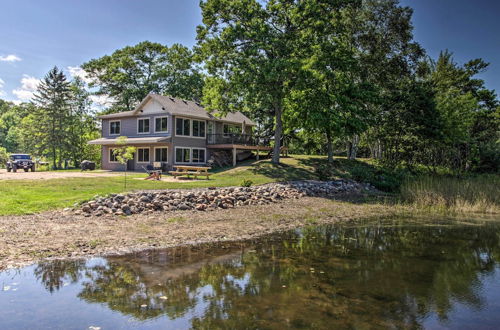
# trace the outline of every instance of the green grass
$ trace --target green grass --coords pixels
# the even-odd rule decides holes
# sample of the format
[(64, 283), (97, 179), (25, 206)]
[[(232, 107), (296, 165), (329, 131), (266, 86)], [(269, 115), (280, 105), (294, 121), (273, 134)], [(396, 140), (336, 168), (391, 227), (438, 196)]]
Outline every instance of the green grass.
[(168, 182), (139, 180), (135, 178), (145, 178), (145, 173), (128, 173), (127, 189), (124, 188), (124, 179), (122, 175), (110, 177), (91, 177), (38, 180), (0, 180), (0, 215), (13, 215), (34, 213), (52, 209), (69, 207), (76, 203), (88, 200), (97, 195), (104, 195), (129, 191), (153, 189), (192, 188), (198, 187), (223, 186), (238, 186), (245, 180), (251, 180), (255, 185), (284, 180), (292, 180), (316, 177), (312, 168), (307, 168), (299, 164), (297, 160), (293, 158), (284, 159), (284, 165), (274, 166), (269, 161), (247, 162), (235, 168), (219, 169), (212, 175), (210, 180), (194, 180), (186, 182)]
[[(271, 164), (270, 160), (252, 161), (247, 161), (235, 168), (217, 169), (209, 180), (194, 180), (186, 182), (168, 182), (139, 180), (135, 178), (144, 178), (146, 174), (140, 173), (128, 174), (127, 190), (125, 189), (123, 176), (54, 179), (42, 180), (0, 180), (0, 215), (29, 214), (52, 209), (68, 207), (90, 199), (97, 195), (106, 195), (112, 193), (141, 190), (207, 187), (239, 186), (246, 180), (251, 180), (253, 185), (257, 185), (271, 182), (322, 178), (319, 167), (326, 163), (325, 157), (315, 156), (295, 156), (288, 158), (283, 158), (280, 165)], [(331, 173), (331, 177), (354, 177), (348, 170), (353, 168), (353, 164), (364, 164), (372, 171), (372, 165), (362, 162), (337, 159), (334, 165), (335, 171)]]
[[(419, 203), (431, 203), (431, 200), (424, 202), (426, 196), (432, 196), (431, 191), (447, 196), (454, 193), (447, 193), (441, 192), (441, 188), (449, 185), (447, 181), (429, 183), (425, 181), (414, 181), (415, 177), (403, 170), (389, 170), (368, 159), (350, 160), (343, 158), (336, 158), (333, 164), (329, 164), (325, 157), (315, 156), (294, 155), (288, 158), (283, 158), (281, 164), (275, 165), (268, 160), (254, 161), (247, 161), (235, 168), (229, 168), (214, 170), (210, 180), (193, 180), (186, 182), (167, 182), (138, 180), (145, 177), (144, 173), (127, 174), (128, 178), (127, 189), (124, 188), (123, 175), (110, 177), (92, 177), (39, 180), (0, 180), (0, 215), (11, 215), (35, 213), (47, 210), (67, 207), (91, 199), (96, 195), (104, 195), (140, 190), (208, 187), (239, 186), (246, 180), (251, 180), (253, 185), (257, 185), (271, 182), (310, 179), (325, 179), (348, 178), (363, 182), (371, 183), (379, 189), (388, 192), (398, 192), (403, 181), (407, 180), (402, 189), (402, 194), (406, 203), (411, 203), (415, 205)], [(493, 179), (487, 179), (475, 184), (473, 189), (468, 190), (470, 196), (482, 196), (485, 201), (490, 201), (496, 187), (487, 183)], [(449, 188), (462, 196), (463, 192), (459, 188), (464, 182), (457, 183), (450, 181), (454, 188)], [(498, 176), (490, 176), (495, 178), (494, 184), (498, 186)], [(469, 202), (474, 199), (460, 197), (460, 199)], [(476, 195), (483, 189), (487, 189), (484, 194)], [(448, 200), (445, 205), (452, 205)], [(498, 198), (495, 202), (498, 208)]]

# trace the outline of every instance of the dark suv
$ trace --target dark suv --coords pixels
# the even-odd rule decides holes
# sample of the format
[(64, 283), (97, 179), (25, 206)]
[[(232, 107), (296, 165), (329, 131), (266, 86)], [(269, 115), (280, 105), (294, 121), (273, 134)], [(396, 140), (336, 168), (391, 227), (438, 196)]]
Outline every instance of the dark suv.
[(35, 164), (32, 160), (30, 155), (26, 154), (11, 154), (7, 163), (6, 166), (8, 172), (17, 172), (18, 169), (24, 169), (25, 172), (29, 172), (30, 168), (33, 173), (35, 170)]

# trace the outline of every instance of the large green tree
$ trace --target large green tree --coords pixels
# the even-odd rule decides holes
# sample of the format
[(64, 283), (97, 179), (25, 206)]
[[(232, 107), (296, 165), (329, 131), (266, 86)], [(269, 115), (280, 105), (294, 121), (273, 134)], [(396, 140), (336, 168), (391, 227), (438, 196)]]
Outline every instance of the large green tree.
[(204, 93), (204, 102), (208, 109), (215, 109), (225, 112), (244, 109), (250, 112), (271, 113), (274, 120), (274, 139), (273, 162), (278, 164), (279, 160), (283, 128), (283, 114), (294, 110), (286, 105), (291, 96), (293, 87), (301, 77), (302, 64), (300, 58), (302, 47), (311, 47), (315, 44), (312, 35), (304, 32), (313, 28), (321, 21), (330, 17), (329, 13), (333, 12), (353, 1), (306, 0), (302, 1), (274, 0), (264, 2), (256, 0), (207, 0), (201, 2), (203, 24), (198, 29), (199, 49), (208, 71), (211, 76), (207, 81)]
[(53, 164), (53, 168), (61, 168), (66, 145), (68, 142), (68, 128), (71, 123), (70, 118), (71, 104), (70, 106), (71, 93), (70, 84), (63, 72), (56, 67), (53, 67), (41, 82), (38, 87), (33, 99), (36, 106), (31, 118), (30, 126), (25, 126), (35, 143), (35, 149), (41, 154), (49, 153), (52, 159)]
[(113, 54), (90, 60), (82, 65), (88, 76), (92, 81), (89, 85), (97, 88), (96, 94), (108, 96), (115, 100), (114, 105), (108, 111), (113, 112), (130, 109), (139, 102), (149, 93), (159, 93), (187, 99), (200, 100), (203, 83), (203, 75), (197, 67), (194, 60), (192, 51), (186, 47), (176, 43), (170, 47), (157, 43), (145, 41), (133, 46), (129, 46), (116, 50)]

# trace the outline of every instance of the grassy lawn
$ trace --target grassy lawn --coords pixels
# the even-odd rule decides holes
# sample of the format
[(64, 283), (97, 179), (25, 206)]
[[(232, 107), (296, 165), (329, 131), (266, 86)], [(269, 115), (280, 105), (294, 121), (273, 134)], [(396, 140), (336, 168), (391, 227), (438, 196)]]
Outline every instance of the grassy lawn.
[[(401, 185), (404, 181), (402, 192), (403, 201), (415, 204), (417, 200), (423, 200), (421, 196), (411, 195), (408, 191), (420, 191), (422, 196), (431, 196), (429, 190), (419, 189), (408, 185), (408, 178), (412, 178), (407, 172), (400, 170), (388, 170), (367, 159), (349, 160), (337, 157), (333, 164), (327, 164), (325, 157), (295, 155), (288, 158), (283, 158), (281, 165), (274, 165), (267, 160), (245, 162), (234, 168), (219, 169), (215, 171), (210, 180), (192, 180), (185, 182), (170, 182), (148, 181), (137, 179), (146, 177), (144, 173), (138, 173), (128, 174), (127, 190), (124, 186), (124, 176), (52, 179), (40, 180), (0, 180), (0, 215), (28, 214), (47, 210), (72, 206), (74, 203), (88, 200), (97, 195), (104, 195), (138, 190), (206, 187), (239, 186), (243, 180), (251, 180), (254, 185), (280, 181), (311, 179), (349, 178), (362, 182), (369, 182), (381, 190), (389, 192), (399, 191)], [(464, 195), (464, 190), (456, 188), (451, 197), (442, 197), (450, 200), (458, 196)], [(449, 186), (452, 182), (439, 181), (438, 186), (442, 187)], [(459, 181), (454, 186), (465, 187), (464, 183)], [(498, 176), (493, 176), (488, 179), (495, 178), (493, 182), (498, 183)], [(494, 200), (492, 204), (498, 206), (498, 201)], [(486, 196), (490, 196), (493, 191), (488, 191)], [(472, 195), (476, 196), (478, 187)], [(477, 200), (467, 199), (475, 203)], [(494, 186), (490, 184), (488, 189)]]
[(94, 196), (127, 191), (154, 189), (185, 188), (217, 186), (225, 186), (240, 185), (243, 180), (250, 180), (255, 184), (261, 184), (286, 179), (298, 179), (306, 177), (310, 178), (314, 177), (313, 170), (300, 165), (293, 157), (285, 160), (286, 165), (275, 167), (267, 161), (262, 161), (254, 164), (249, 162), (235, 168), (215, 171), (210, 180), (194, 180), (187, 182), (163, 182), (139, 180), (135, 178), (144, 178), (145, 174), (138, 173), (128, 174), (127, 189), (125, 190), (123, 176), (105, 177), (71, 178), (40, 180), (0, 180), (0, 215), (25, 214), (34, 213), (51, 209), (71, 206), (75, 203), (90, 199)]
[[(214, 186), (240, 186), (243, 180), (251, 180), (254, 185), (278, 181), (310, 179), (318, 179), (325, 175), (321, 169), (326, 162), (325, 157), (315, 156), (293, 156), (289, 158), (283, 158), (281, 165), (274, 165), (267, 160), (245, 162), (235, 168), (217, 169), (210, 180), (194, 180), (186, 182), (165, 182), (138, 180), (137, 178), (144, 178), (145, 174), (138, 173), (128, 174), (127, 190), (125, 189), (123, 176), (105, 177), (72, 178), (39, 180), (0, 180), (0, 215), (25, 214), (34, 213), (47, 210), (72, 206), (75, 202), (80, 202), (90, 199), (94, 196), (138, 190), (207, 187)], [(349, 161), (345, 159), (337, 159), (335, 166), (328, 168), (333, 169), (327, 176), (334, 177), (348, 177), (357, 178), (357, 174), (350, 171), (364, 173), (373, 172), (373, 166), (364, 161)]]

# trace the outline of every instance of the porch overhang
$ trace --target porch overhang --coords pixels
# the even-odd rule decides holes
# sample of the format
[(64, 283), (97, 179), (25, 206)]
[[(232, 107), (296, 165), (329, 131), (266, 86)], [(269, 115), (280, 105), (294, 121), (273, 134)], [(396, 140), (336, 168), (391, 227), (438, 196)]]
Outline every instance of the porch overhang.
[[(126, 145), (133, 145), (154, 144), (166, 143), (170, 142), (170, 137), (142, 137), (138, 138), (126, 138)], [(101, 138), (89, 141), (88, 140), (88, 144), (97, 145), (118, 145), (118, 138)]]

